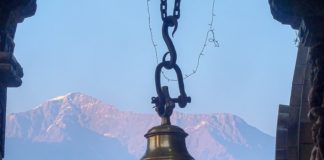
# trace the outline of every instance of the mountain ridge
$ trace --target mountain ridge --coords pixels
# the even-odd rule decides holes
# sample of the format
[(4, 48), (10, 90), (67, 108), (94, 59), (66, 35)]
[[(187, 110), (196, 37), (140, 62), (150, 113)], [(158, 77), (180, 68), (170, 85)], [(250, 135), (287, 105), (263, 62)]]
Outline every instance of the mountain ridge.
[[(7, 117), (7, 139), (13, 140), (22, 139), (29, 142), (39, 144), (48, 143), (52, 144), (54, 143), (58, 144), (72, 141), (74, 139), (81, 139), (77, 135), (82, 132), (89, 132), (95, 134), (99, 137), (103, 137), (116, 140), (120, 143), (120, 147), (125, 148), (130, 155), (137, 159), (143, 155), (146, 147), (146, 141), (143, 136), (147, 130), (154, 126), (159, 125), (159, 117), (154, 114), (138, 113), (125, 111), (121, 111), (111, 105), (105, 103), (93, 97), (77, 92), (53, 98), (29, 111), (10, 114)], [(274, 138), (266, 134), (254, 127), (250, 126), (242, 119), (235, 115), (227, 113), (199, 114), (187, 114), (175, 112), (171, 119), (174, 124), (183, 128), (189, 135), (187, 139), (187, 143), (189, 151), (196, 159), (213, 160), (233, 160), (243, 158), (251, 160), (263, 155), (257, 155), (256, 150), (261, 154), (267, 154), (271, 157), (274, 152)], [(253, 132), (253, 136), (249, 135)]]

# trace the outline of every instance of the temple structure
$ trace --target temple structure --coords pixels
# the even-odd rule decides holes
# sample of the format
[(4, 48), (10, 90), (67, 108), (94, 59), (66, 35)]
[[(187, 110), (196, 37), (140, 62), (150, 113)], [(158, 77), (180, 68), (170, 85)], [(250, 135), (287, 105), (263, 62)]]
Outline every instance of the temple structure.
[[(270, 9), (272, 14), (275, 19), (283, 24), (290, 25), (292, 29), (299, 30), (299, 34), (300, 42), (293, 81), (291, 96), (291, 100), (289, 105), (281, 105), (279, 109), (276, 150), (276, 160), (324, 160), (324, 111), (323, 106), (324, 84), (324, 0), (269, 0)], [(26, 18), (34, 15), (36, 11), (36, 0), (0, 0), (0, 118), (0, 160), (4, 157), (5, 130), (7, 87), (18, 87), (22, 84), (23, 70), (13, 55), (15, 46), (14, 40), (17, 24), (22, 22)]]
[(289, 25), (294, 29), (299, 31), (299, 37), (300, 41), (293, 82), (291, 96), (291, 100), (289, 106), (280, 105), (279, 110), (276, 147), (276, 160), (324, 160), (324, 112), (323, 105), (324, 83), (324, 1), (320, 0), (269, 0), (272, 15), (275, 19), (283, 24)]
[(0, 0), (0, 118), (0, 159), (4, 158), (5, 134), (6, 111), (7, 87), (19, 87), (22, 83), (23, 72), (22, 68), (18, 62), (13, 54), (15, 46), (14, 40), (17, 24), (23, 22), (24, 19), (31, 16), (35, 14), (36, 10), (36, 0)]

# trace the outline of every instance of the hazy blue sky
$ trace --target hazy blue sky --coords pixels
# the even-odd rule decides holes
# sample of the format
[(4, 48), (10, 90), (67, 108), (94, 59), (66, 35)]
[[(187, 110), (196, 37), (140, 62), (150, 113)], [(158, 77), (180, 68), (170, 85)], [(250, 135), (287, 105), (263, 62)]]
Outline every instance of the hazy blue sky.
[[(123, 110), (150, 113), (154, 112), (150, 103), (150, 97), (156, 95), (154, 83), (154, 72), (156, 64), (154, 50), (150, 41), (146, 4), (146, 0), (54, 0), (50, 1), (38, 0), (38, 9), (36, 15), (19, 25), (15, 39), (16, 45), (15, 55), (24, 67), (25, 76), (23, 86), (17, 89), (10, 89), (8, 96), (8, 112), (15, 112), (26, 111), (51, 98), (71, 92), (82, 92), (98, 98)], [(294, 44), (295, 32), (289, 27), (283, 25), (272, 19), (267, 0), (251, 0), (247, 1), (229, 0), (216, 0), (215, 13), (215, 29), (216, 39), (221, 43), (219, 48), (208, 47), (205, 55), (201, 60), (201, 65), (197, 74), (184, 82), (188, 93), (192, 98), (192, 103), (185, 109), (176, 109), (181, 112), (196, 113), (228, 112), (238, 115), (254, 126), (271, 135), (275, 135), (278, 104), (288, 104), (297, 49)], [(175, 36), (175, 43), (179, 56), (179, 64), (185, 73), (191, 72), (195, 65), (197, 57), (203, 43), (210, 19), (212, 0), (183, 0), (181, 8), (182, 13), (178, 31)], [(161, 34), (161, 23), (159, 7), (159, 0), (151, 0), (152, 26), (160, 57), (166, 51)], [(170, 86), (174, 96), (177, 92), (177, 88), (173, 82), (165, 83)], [(169, 1), (169, 9), (173, 8), (173, 1)]]

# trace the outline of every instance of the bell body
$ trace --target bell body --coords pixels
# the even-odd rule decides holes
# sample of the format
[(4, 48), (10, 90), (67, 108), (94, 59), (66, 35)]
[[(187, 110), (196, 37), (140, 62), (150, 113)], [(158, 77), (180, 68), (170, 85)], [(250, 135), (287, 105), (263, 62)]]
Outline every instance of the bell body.
[(186, 146), (185, 139), (188, 135), (184, 130), (179, 127), (172, 125), (160, 125), (162, 126), (158, 126), (151, 128), (145, 136), (148, 140), (147, 145), (147, 149), (145, 155), (140, 159), (143, 160), (194, 160), (194, 159), (188, 152)]

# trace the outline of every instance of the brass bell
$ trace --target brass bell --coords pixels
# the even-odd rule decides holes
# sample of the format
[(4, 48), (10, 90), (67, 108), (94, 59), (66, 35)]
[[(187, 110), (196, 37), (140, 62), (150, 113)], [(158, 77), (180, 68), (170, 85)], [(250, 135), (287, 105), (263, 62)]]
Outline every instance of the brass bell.
[(140, 159), (143, 160), (194, 160), (194, 159), (188, 152), (186, 146), (185, 139), (188, 135), (184, 130), (179, 127), (172, 125), (166, 124), (168, 125), (162, 125), (154, 127), (148, 131), (148, 132), (145, 136), (148, 140), (147, 145), (147, 149), (145, 155)]
[[(170, 117), (172, 114), (174, 107), (175, 109), (175, 104), (174, 99), (171, 98), (169, 94), (168, 87), (163, 86), (160, 93), (163, 93), (164, 101), (160, 103), (161, 98), (157, 97), (152, 97), (152, 103), (156, 103), (155, 109), (161, 118), (161, 125), (151, 128), (145, 136), (147, 139), (147, 149), (145, 155), (140, 160), (195, 160), (189, 153), (186, 147), (185, 139), (188, 135), (184, 130), (177, 126), (171, 124)], [(190, 103), (190, 97), (185, 96), (184, 100), (188, 100)], [(180, 101), (181, 100), (175, 100)], [(188, 102), (184, 103), (185, 104)]]

